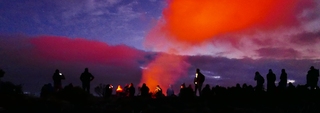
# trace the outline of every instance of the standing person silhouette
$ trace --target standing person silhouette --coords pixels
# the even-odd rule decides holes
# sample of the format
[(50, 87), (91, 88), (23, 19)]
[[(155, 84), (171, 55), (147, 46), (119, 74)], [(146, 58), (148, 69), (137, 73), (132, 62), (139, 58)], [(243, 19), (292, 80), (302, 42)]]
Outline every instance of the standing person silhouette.
[(197, 89), (199, 93), (199, 97), (201, 94), (202, 86), (205, 80), (205, 76), (199, 71), (201, 70), (197, 68), (196, 71), (196, 75), (194, 79), (195, 88), (195, 92), (194, 92), (196, 96), (197, 91)]
[(52, 76), (54, 83), (54, 89), (56, 92), (61, 90), (62, 88), (62, 84), (61, 80), (64, 80), (65, 78), (65, 76), (57, 69), (56, 68), (54, 75), (53, 73), (53, 78)]
[(282, 69), (280, 77), (280, 81), (278, 86), (280, 87), (278, 88), (285, 89), (287, 86), (287, 74), (285, 70), (286, 69)]
[(310, 69), (307, 74), (307, 86), (311, 88), (312, 90), (316, 88), (317, 86), (319, 75), (319, 69), (315, 69), (314, 66), (311, 66)]
[(265, 81), (264, 79), (258, 71), (256, 71), (255, 74), (254, 79), (256, 82), (256, 88), (255, 86), (256, 91), (263, 91), (264, 88), (263, 85)]
[(90, 93), (90, 83), (94, 78), (94, 77), (88, 70), (88, 68), (85, 68), (85, 71), (81, 74), (80, 79), (82, 82), (82, 88), (89, 93)]
[(149, 96), (149, 92), (150, 90), (148, 86), (144, 83), (143, 84), (141, 88), (140, 87), (141, 96), (144, 97), (148, 97)]
[(276, 87), (275, 84), (276, 79), (276, 75), (273, 73), (272, 69), (269, 69), (269, 71), (267, 75), (267, 91), (270, 91), (268, 92), (273, 91), (274, 91)]

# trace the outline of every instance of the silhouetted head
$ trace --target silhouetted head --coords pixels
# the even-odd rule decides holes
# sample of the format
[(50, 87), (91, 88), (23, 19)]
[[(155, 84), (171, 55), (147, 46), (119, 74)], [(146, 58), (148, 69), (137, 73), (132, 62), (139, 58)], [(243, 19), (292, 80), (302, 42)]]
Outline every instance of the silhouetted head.
[(59, 73), (59, 70), (57, 69), (56, 68), (55, 73)]
[(130, 83), (129, 87), (134, 87), (133, 83)]
[(146, 87), (146, 85), (147, 84), (143, 83), (142, 87)]
[(259, 75), (261, 74), (257, 71), (256, 70), (255, 75)]
[(88, 68), (85, 68), (85, 72), (88, 72)]
[(245, 83), (241, 86), (244, 88), (248, 87), (246, 83)]
[(280, 70), (284, 73), (285, 71), (285, 69)]
[(182, 83), (180, 88), (185, 88), (186, 87), (185, 84), (184, 82), (183, 85)]
[(207, 83), (205, 87), (207, 88), (210, 88), (210, 85), (208, 84)]
[(237, 82), (236, 87), (241, 88), (240, 84), (238, 83)]
[(269, 73), (272, 73), (272, 69), (269, 69)]
[(198, 68), (197, 67), (196, 72), (200, 72), (200, 69)]
[(310, 69), (315, 69), (314, 66), (311, 66)]

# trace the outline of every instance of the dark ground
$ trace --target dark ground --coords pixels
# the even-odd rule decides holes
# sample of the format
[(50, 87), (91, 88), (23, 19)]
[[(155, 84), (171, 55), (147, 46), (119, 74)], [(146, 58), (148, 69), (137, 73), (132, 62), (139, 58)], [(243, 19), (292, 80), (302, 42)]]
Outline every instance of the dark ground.
[(46, 99), (21, 95), (1, 95), (0, 110), (1, 113), (21, 113), (25, 112), (38, 113), (70, 113), (74, 112), (89, 113), (156, 113), (225, 113), (319, 113), (319, 95), (309, 96), (302, 98), (297, 95), (292, 95), (284, 96), (284, 98), (279, 98), (275, 95), (265, 93), (263, 94), (257, 94), (254, 96), (239, 96), (229, 97), (228, 95), (220, 96), (215, 96), (208, 98), (192, 97), (188, 98), (170, 97), (165, 97), (154, 99), (150, 98), (136, 97), (128, 98), (130, 97), (118, 97), (114, 96), (108, 99), (106, 99), (99, 97), (88, 96), (87, 98), (80, 99), (77, 101), (51, 97)]

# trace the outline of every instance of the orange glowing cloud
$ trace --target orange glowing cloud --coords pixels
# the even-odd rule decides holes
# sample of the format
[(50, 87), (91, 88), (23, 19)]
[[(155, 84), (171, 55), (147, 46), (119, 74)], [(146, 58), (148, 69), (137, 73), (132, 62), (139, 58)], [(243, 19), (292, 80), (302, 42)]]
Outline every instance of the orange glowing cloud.
[(170, 37), (169, 40), (174, 41), (192, 44), (200, 43), (211, 39), (215, 36), (225, 33), (238, 31), (254, 26), (260, 25), (263, 23), (267, 23), (267, 24), (280, 22), (284, 18), (286, 18), (287, 13), (293, 12), (292, 11), (299, 0), (248, 0), (244, 1), (240, 0), (170, 0), (167, 8), (163, 10), (163, 15), (162, 19), (159, 23), (154, 29), (157, 29), (159, 35), (165, 34), (166, 38)]
[(149, 87), (151, 92), (153, 92), (156, 88), (157, 85), (161, 85), (159, 86), (165, 91), (169, 86), (170, 85), (175, 83), (178, 79), (182, 77), (187, 76), (187, 72), (185, 71), (189, 66), (189, 64), (185, 62), (183, 57), (179, 57), (172, 55), (166, 54), (162, 54), (158, 56), (156, 56), (158, 57), (147, 66), (147, 69), (143, 70), (143, 75), (140, 84), (145, 83)]

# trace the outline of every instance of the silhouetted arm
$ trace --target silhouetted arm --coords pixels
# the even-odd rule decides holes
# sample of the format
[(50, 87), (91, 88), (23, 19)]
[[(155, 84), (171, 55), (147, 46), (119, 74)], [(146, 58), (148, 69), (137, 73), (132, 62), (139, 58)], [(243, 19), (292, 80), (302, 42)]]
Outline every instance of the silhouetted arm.
[(0, 78), (4, 76), (5, 72), (1, 69), (0, 70)]
[(91, 77), (90, 81), (92, 81), (94, 78), (95, 77), (91, 74), (90, 73)]
[(65, 77), (64, 74), (63, 76), (62, 74), (61, 79), (63, 79), (64, 81)]
[(81, 74), (80, 79), (82, 82), (83, 80), (83, 74)]

